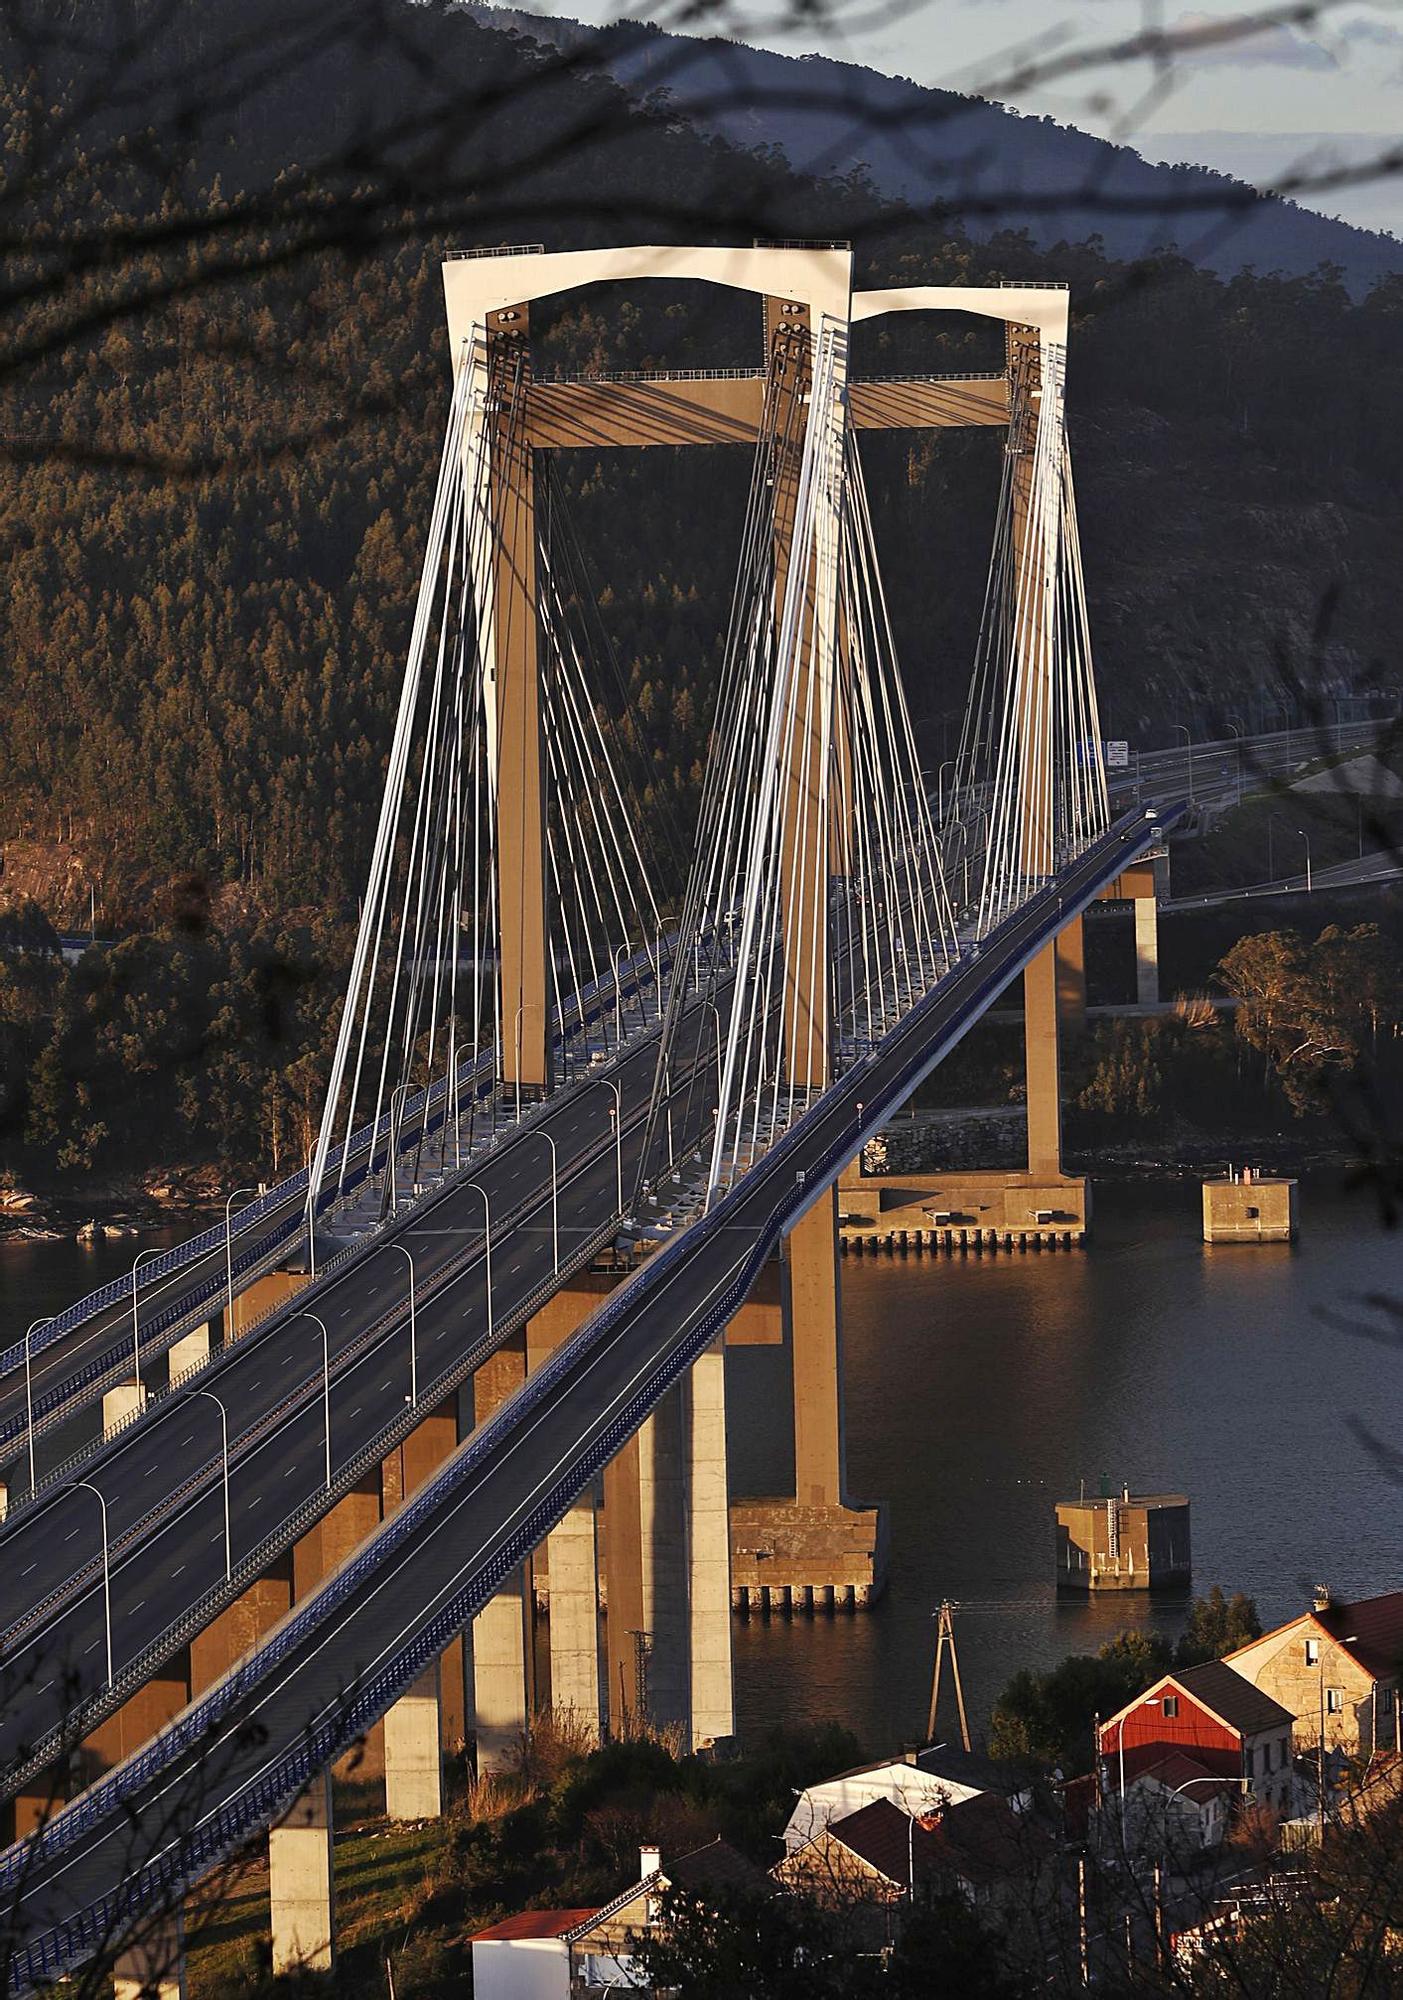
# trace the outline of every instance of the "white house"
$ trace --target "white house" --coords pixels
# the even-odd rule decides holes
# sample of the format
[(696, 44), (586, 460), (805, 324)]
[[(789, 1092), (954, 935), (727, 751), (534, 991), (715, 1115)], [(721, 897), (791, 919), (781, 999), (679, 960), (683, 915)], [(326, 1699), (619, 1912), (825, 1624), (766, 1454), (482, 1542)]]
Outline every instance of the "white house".
[(898, 1758), (856, 1768), (800, 1792), (784, 1832), (786, 1855), (792, 1855), (816, 1839), (833, 1820), (845, 1818), (878, 1800), (886, 1800), (913, 1818), (938, 1812), (978, 1796), (987, 1789), (910, 1759)]

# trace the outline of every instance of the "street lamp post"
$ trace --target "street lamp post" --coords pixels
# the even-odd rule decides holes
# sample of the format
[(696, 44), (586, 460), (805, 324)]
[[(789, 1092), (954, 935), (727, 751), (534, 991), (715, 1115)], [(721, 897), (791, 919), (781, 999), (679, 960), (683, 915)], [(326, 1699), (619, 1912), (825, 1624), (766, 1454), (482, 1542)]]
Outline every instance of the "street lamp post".
[(392, 1242), (385, 1247), (405, 1256), (409, 1266), (410, 1344), (411, 1374), (411, 1408), (417, 1409), (417, 1327), (416, 1304), (416, 1278), (413, 1257), (406, 1246), (398, 1242)]
[(1306, 831), (1298, 828), (1297, 833), (1304, 843), (1306, 850), (1306, 892), (1311, 894), (1313, 886), (1312, 863), (1312, 855), (1310, 839)]
[(148, 1250), (137, 1253), (132, 1270), (132, 1300), (134, 1371), (139, 1403), (141, 1399), (141, 1384), (139, 1346), (138, 1294), (138, 1272), (141, 1262), (145, 1259), (157, 1257), (162, 1254), (159, 1250)]
[(221, 1398), (211, 1391), (202, 1388), (195, 1391), (195, 1395), (213, 1401), (220, 1412), (221, 1428), (223, 1501), (226, 1557), (226, 1583), (232, 1579), (232, 1554), (229, 1487), (230, 1483), (227, 1409)]
[(1185, 725), (1177, 723), (1173, 725), (1176, 733), (1183, 733), (1185, 738), (1188, 792), (1190, 805), (1194, 805), (1193, 750), (1191, 733)]
[(492, 1229), (490, 1203), (486, 1189), (479, 1182), (465, 1184), (469, 1190), (477, 1192), (483, 1200), (484, 1210), (485, 1275), (486, 1281), (487, 1331), (489, 1342), (493, 1336), (492, 1265), (491, 1256), (491, 1233)]
[[(391, 1095), (389, 1132), (387, 1138), (387, 1156), (386, 1169), (389, 1185), (391, 1216), (397, 1214), (397, 1186), (399, 1122), (402, 1117), (404, 1101), (407, 1096), (409, 1085), (402, 1083), (393, 1088)], [(396, 1098), (400, 1102), (396, 1109)]]
[(31, 1498), (36, 1488), (31, 1361), (31, 1342), (33, 1334), (39, 1327), (51, 1323), (48, 1319), (41, 1318), (31, 1323), (25, 1334), (25, 1374), (27, 1433), (27, 1450)]
[(615, 949), (612, 959), (615, 989), (615, 1020), (616, 1046), (621, 1048), (623, 1039), (621, 990), (622, 972), (619, 961), (622, 955), (630, 949), (630, 945), (626, 942)]
[[(1126, 1835), (1126, 1787), (1123, 1732), (1133, 1710), (1128, 1709), (1119, 1719), (1117, 1735), (1118, 1740), (1120, 1837), (1123, 1857), (1128, 1858)], [(1161, 1699), (1157, 1696), (1147, 1696), (1135, 1706), (1147, 1708), (1159, 1708)]]
[(559, 1270), (558, 1184), (558, 1154), (556, 1142), (548, 1132), (541, 1130), (537, 1135), (549, 1146), (552, 1162), (552, 1178), (551, 1182), (553, 1271), (558, 1274)]
[(233, 1309), (234, 1297), (233, 1286), (231, 1204), (242, 1194), (258, 1192), (255, 1187), (240, 1187), (232, 1191), (225, 1201), (226, 1239), (227, 1315), (225, 1334), (226, 1341), (233, 1339)]
[(307, 1317), (317, 1324), (321, 1332), (323, 1351), (323, 1390), (325, 1457), (325, 1487), (329, 1491), (332, 1481), (329, 1381), (329, 1345), (327, 1329), (324, 1321), (316, 1314), (306, 1309), (302, 1309), (292, 1317)]
[(521, 1081), (524, 1005), (518, 1005), (515, 1011), (513, 1032), (514, 1038), (514, 1077), (515, 1121), (519, 1124), (521, 1117)]
[(90, 1481), (79, 1479), (65, 1483), (71, 1488), (83, 1488), (89, 1491), (97, 1498), (101, 1512), (102, 1534), (102, 1555), (107, 1684), (110, 1689), (113, 1683), (113, 1660), (109, 1553), (107, 1519), (107, 1502), (98, 1487)]
[(606, 1088), (612, 1091), (615, 1101), (611, 1113), (616, 1142), (616, 1169), (617, 1211), (621, 1217), (624, 1211), (622, 1152), (622, 1111), (621, 1088), (617, 1082), (606, 1078), (601, 1080)]
[(715, 1018), (718, 1094), (722, 1089), (724, 1073), (721, 1020), (719, 1006), (710, 1001), (703, 1001), (703, 1006), (711, 1011)]

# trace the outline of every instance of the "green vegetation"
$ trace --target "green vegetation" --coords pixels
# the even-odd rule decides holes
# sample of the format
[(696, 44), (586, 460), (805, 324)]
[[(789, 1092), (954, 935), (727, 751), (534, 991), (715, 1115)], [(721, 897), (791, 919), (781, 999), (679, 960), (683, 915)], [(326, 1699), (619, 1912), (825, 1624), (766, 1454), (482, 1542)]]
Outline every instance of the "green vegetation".
[[(1073, 291), (1078, 484), (1107, 733), (1143, 740), (1293, 672), (1328, 622), (1332, 660), (1381, 658), (1403, 618), (1396, 435), (1403, 426), (1403, 279), (1354, 304), (1336, 276), (1216, 278), (1175, 257), (1118, 265), (1094, 243), (1043, 253), (1012, 231), (973, 245), (952, 225), (881, 205), (859, 176), (824, 185), (628, 105), (615, 89), (449, 7), (389, 5), (375, 107), (388, 126), (424, 127), (426, 77), (449, 139), (403, 174), (354, 154), (358, 94), (312, 0), (272, 9), (269, 35), (310, 28), (285, 73), (274, 63), (173, 136), (159, 129), (168, 74), (223, 75), (232, 15), (209, 0), (161, 5), (150, 90), (108, 105), (104, 52), (144, 10), (91, 0), (47, 49), (41, 90), (18, 46), (0, 68), (0, 153), (15, 256), (0, 309), (0, 535), (6, 704), (0, 735), (0, 897), (126, 938), (109, 968), (0, 965), (0, 1165), (37, 1173), (125, 1170), (198, 1149), (262, 1168), (305, 1136), (368, 852), (449, 383), (438, 264), (447, 250), (505, 240), (579, 243), (695, 237), (704, 209), (718, 238), (853, 236), (862, 283), (1067, 279)], [(691, 824), (743, 511), (746, 455), (714, 451), (560, 455), (555, 474), (595, 580), (603, 715), (645, 819)], [(976, 634), (999, 460), (993, 433), (873, 437), (863, 445), (894, 619), (926, 763), (948, 756)], [(533, 341), (546, 371), (754, 360), (753, 305), (661, 289), (639, 300), (594, 293), (533, 314)], [(997, 365), (997, 332), (959, 322), (859, 330), (853, 363), (862, 372)], [(1087, 1084), (1089, 1120), (1150, 1119), (1166, 1097), (1165, 1049), (1130, 1039)]]
[(1196, 1598), (1177, 1646), (1160, 1633), (1130, 1628), (1104, 1644), (1095, 1655), (1070, 1655), (1055, 1668), (1041, 1672), (1025, 1668), (1015, 1674), (992, 1708), (988, 1746), (993, 1756), (1061, 1770), (1066, 1777), (1089, 1770), (1095, 1758), (1095, 1718), (1112, 1715), (1171, 1666), (1187, 1667), (1224, 1655), (1261, 1634), (1254, 1601), (1238, 1592), (1230, 1599), (1215, 1585), (1206, 1598)]
[[(707, 1763), (650, 1740), (624, 1741), (584, 1752), (575, 1732), (542, 1716), (516, 1772), (459, 1789), (443, 1819), (416, 1829), (365, 1816), (346, 1825), (351, 1796), (339, 1799), (336, 1862), (339, 1952), (335, 1991), (345, 2000), (384, 2000), (388, 1957), (398, 2000), (419, 2000), (470, 1978), (468, 1940), (474, 1931), (521, 1909), (602, 1904), (636, 1878), (640, 1844), (655, 1843), (675, 1857), (722, 1835), (766, 1869), (777, 1858), (774, 1838), (792, 1809), (794, 1791), (859, 1761), (858, 1744), (836, 1726), (774, 1732), (733, 1763)], [(266, 1868), (261, 1864), (235, 1871), (221, 1887), (190, 1951), (191, 2000), (253, 2000), (273, 1993), (267, 1942)]]

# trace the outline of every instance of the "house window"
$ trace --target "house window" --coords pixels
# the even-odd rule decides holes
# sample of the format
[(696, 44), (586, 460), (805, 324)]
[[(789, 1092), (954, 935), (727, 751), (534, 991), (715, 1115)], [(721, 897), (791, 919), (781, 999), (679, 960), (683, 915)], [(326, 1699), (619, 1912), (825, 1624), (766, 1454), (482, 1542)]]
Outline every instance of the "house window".
[(1343, 1712), (1344, 1704), (1344, 1691), (1336, 1686), (1326, 1689), (1326, 1711), (1330, 1714), (1339, 1714)]
[(1305, 1641), (1305, 1662), (1308, 1667), (1318, 1665), (1320, 1653), (1320, 1643), (1318, 1639), (1308, 1637)]
[(1165, 1718), (1173, 1719), (1177, 1717), (1179, 1712), (1179, 1700), (1176, 1694), (1166, 1694), (1162, 1700), (1162, 1712)]
[(1263, 1747), (1263, 1771), (1265, 1775), (1269, 1775), (1273, 1769), (1272, 1754), (1272, 1745), (1269, 1740)]
[(1245, 1754), (1245, 1773), (1248, 1779), (1255, 1777), (1255, 1751), (1254, 1747), (1248, 1747)]

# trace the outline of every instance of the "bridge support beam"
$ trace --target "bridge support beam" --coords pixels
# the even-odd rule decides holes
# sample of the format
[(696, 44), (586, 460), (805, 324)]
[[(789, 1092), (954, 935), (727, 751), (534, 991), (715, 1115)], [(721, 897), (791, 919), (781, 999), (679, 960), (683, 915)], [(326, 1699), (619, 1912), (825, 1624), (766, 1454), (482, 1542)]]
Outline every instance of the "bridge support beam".
[[(519, 1569), (473, 1621), (472, 1636), (474, 1717), (478, 1776), (510, 1766), (529, 1729), (533, 1690), (532, 1600), (525, 1567)], [(475, 1421), (480, 1426), (525, 1380), (526, 1363), (524, 1339), (518, 1334), (476, 1371), (473, 1387)]]
[(146, 1400), (145, 1386), (134, 1381), (117, 1385), (104, 1393), (102, 1400), (102, 1424), (105, 1433), (124, 1423), (143, 1408)]
[(269, 1872), (272, 1938), (272, 1968), (275, 1976), (301, 1970), (330, 1971), (335, 1963), (335, 1924), (333, 1822), (330, 1774), (323, 1771), (311, 1783), (269, 1835)]
[(150, 1927), (138, 1938), (129, 1943), (116, 1958), (113, 1976), (114, 2000), (186, 2000), (186, 1967), (182, 1913), (177, 1909), (171, 1916)]
[(186, 1374), (208, 1361), (211, 1349), (210, 1328), (207, 1324), (194, 1329), (172, 1345), (168, 1353), (168, 1380), (173, 1384)]
[[(587, 1492), (546, 1540), (544, 1562), (534, 1564), (533, 1594), (548, 1601), (549, 1675), (550, 1706), (597, 1743), (604, 1732), (600, 1661), (599, 1553), (595, 1494)], [(533, 1371), (590, 1316), (613, 1286), (609, 1277), (583, 1275), (557, 1293), (527, 1325), (527, 1360)]]
[(1060, 1031), (1068, 1039), (1085, 1033), (1087, 996), (1083, 918), (1078, 914), (1059, 934), (1056, 941), (1057, 990)]
[(1142, 1006), (1156, 1006), (1160, 999), (1157, 906), (1155, 897), (1136, 897), (1133, 903), (1134, 938), (1136, 973), (1136, 1002)]
[(841, 1285), (837, 1241), (837, 1189), (826, 1194), (794, 1225), (785, 1242), (784, 1309), (792, 1356), (796, 1501), (805, 1506), (842, 1506), (844, 1499), (845, 1472), (841, 1398)]
[(735, 1730), (731, 1613), (730, 1531), (726, 1442), (725, 1337), (721, 1337), (696, 1360), (687, 1383), (689, 1504), (690, 1747), (697, 1751), (734, 1736)]
[(243, 1655), (258, 1645), (290, 1609), (293, 1601), (292, 1558), (289, 1553), (276, 1561), (263, 1576), (191, 1639), (190, 1651), (192, 1699), (219, 1680)]
[[(459, 1399), (455, 1395), (428, 1412), (412, 1433), (382, 1462), (382, 1513), (387, 1520), (406, 1499), (452, 1455), (460, 1440)], [(462, 1749), (467, 1737), (465, 1685), (465, 1641), (460, 1635), (446, 1648), (439, 1663), (437, 1701), (441, 1751), (448, 1755)], [(386, 1715), (386, 1785), (390, 1778), (390, 1715)]]
[(252, 1280), (234, 1295), (232, 1314), (225, 1308), (223, 1338), (225, 1345), (242, 1336), (276, 1307), (284, 1303), (311, 1281), (308, 1272), (274, 1271)]
[(1055, 940), (1048, 943), (1026, 967), (1023, 975), (1027, 1136), (1027, 1171), (1033, 1179), (1060, 1177), (1062, 1170), (1061, 1147), (1061, 1094), (1057, 946)]
[(389, 1820), (417, 1821), (439, 1817), (442, 1811), (442, 1763), (440, 1697), (440, 1668), (437, 1660), (387, 1712), (384, 1719), (384, 1747), (386, 1810)]

